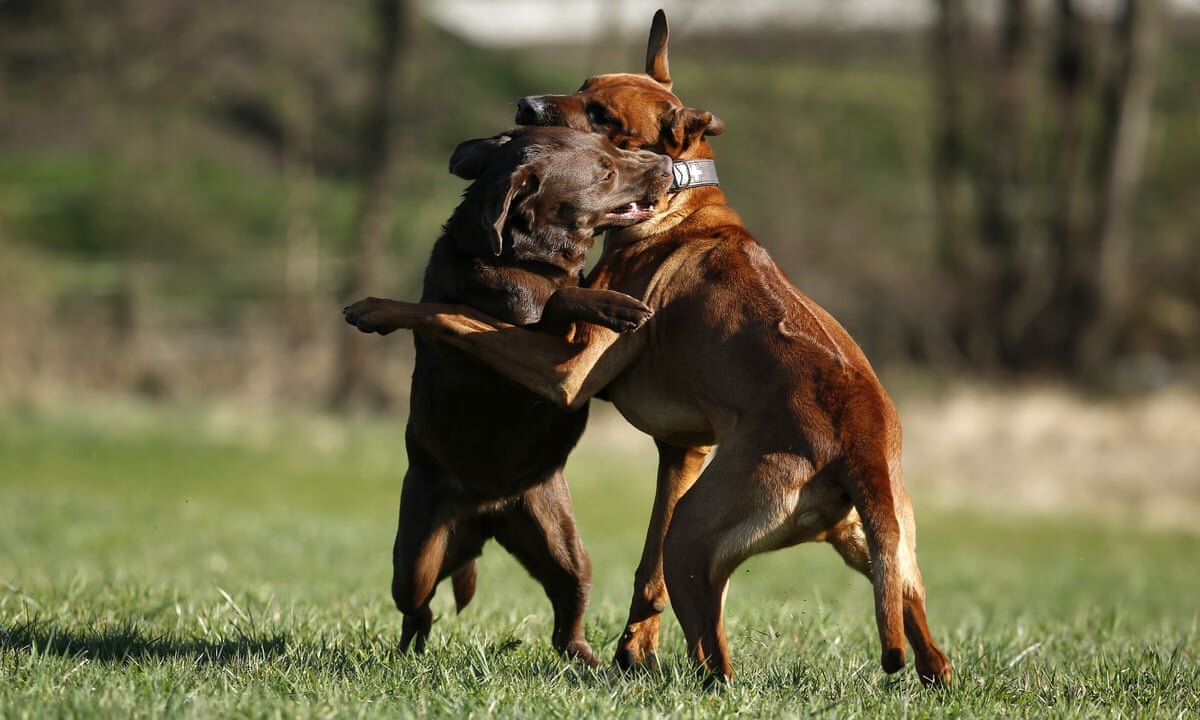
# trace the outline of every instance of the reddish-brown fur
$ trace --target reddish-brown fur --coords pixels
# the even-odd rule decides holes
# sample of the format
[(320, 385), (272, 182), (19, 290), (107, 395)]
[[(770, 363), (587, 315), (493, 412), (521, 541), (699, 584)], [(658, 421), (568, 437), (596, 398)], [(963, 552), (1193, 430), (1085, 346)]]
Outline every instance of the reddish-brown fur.
[[(925, 593), (915, 556), (915, 525), (900, 469), (901, 427), (894, 407), (856, 343), (835, 319), (791, 285), (714, 186), (676, 192), (654, 218), (609, 235), (602, 258), (589, 278), (589, 287), (618, 290), (642, 299), (656, 314), (640, 331), (621, 335), (595, 326), (576, 325), (565, 339), (523, 331), (459, 306), (389, 302), (372, 306), (376, 324), (414, 329), (459, 347), (563, 407), (578, 407), (601, 389), (631, 423), (656, 438), (660, 454), (657, 494), (626, 628), (615, 657), (622, 666), (655, 662), (660, 616), (670, 596), (686, 636), (689, 653), (701, 671), (720, 680), (733, 678), (723, 626), (724, 595), (731, 572), (750, 555), (808, 541), (829, 541), (846, 562), (873, 581), (883, 670), (894, 673), (905, 663), (905, 635), (914, 648), (918, 675), (929, 685), (950, 682), (952, 666), (930, 637), (925, 615)], [(725, 129), (713, 114), (684, 106), (670, 90), (665, 17), (659, 11), (651, 30), (645, 74), (613, 74), (590, 77), (576, 94), (525, 98), (518, 106), (518, 123), (563, 125), (604, 134), (623, 147), (654, 150), (682, 160), (713, 157), (707, 138)], [(702, 464), (714, 444), (720, 448), (706, 468)]]

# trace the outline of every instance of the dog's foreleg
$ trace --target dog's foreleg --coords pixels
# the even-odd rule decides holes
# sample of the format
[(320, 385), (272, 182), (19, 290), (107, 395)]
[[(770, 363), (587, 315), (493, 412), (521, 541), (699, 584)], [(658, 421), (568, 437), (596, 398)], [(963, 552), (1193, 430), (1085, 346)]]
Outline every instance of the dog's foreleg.
[(658, 441), (659, 463), (656, 493), (641, 559), (635, 576), (634, 591), (625, 630), (620, 637), (614, 657), (615, 664), (624, 670), (639, 666), (652, 669), (657, 666), (660, 618), (667, 606), (669, 597), (663, 572), (663, 543), (677, 502), (696, 480), (712, 447), (681, 448)]
[[(466, 306), (434, 303), (413, 303), (368, 297), (345, 308), (346, 321), (366, 332), (387, 333), (397, 329), (412, 329), (470, 354), (508, 378), (564, 409), (577, 410), (625, 369), (641, 351), (640, 334), (622, 335), (597, 325), (575, 324), (569, 336), (554, 335), (513, 326)], [(631, 341), (617, 343), (623, 336)]]

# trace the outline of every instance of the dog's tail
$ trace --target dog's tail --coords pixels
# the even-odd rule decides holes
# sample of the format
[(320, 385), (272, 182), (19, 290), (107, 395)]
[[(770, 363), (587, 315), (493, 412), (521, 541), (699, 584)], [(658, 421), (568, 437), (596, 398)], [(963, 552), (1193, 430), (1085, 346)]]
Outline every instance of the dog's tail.
[(473, 559), (452, 574), (451, 579), (456, 608), (460, 614), (473, 598), (476, 591), (477, 574), (476, 569), (476, 561)]
[(893, 673), (903, 668), (905, 661), (904, 608), (904, 590), (911, 560), (907, 555), (907, 544), (892, 485), (900, 479), (892, 475), (899, 472), (898, 462), (895, 467), (882, 456), (850, 467), (850, 490), (863, 524), (870, 556), (871, 579), (874, 590), (876, 621), (882, 646), (881, 663), (884, 672)]

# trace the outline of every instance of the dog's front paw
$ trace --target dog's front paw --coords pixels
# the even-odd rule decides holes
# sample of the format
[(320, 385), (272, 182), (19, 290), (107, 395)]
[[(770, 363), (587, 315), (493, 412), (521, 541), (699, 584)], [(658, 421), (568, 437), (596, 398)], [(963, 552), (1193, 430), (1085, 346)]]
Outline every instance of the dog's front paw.
[(571, 287), (559, 289), (545, 303), (539, 325), (543, 331), (552, 332), (560, 331), (571, 322), (583, 321), (599, 325), (620, 333), (639, 329), (653, 314), (653, 310), (636, 298), (614, 290)]
[(634, 297), (617, 292), (612, 292), (605, 297), (604, 301), (597, 303), (595, 307), (596, 315), (593, 321), (617, 332), (630, 332), (638, 329), (643, 325), (653, 316), (654, 312), (650, 307)]
[(385, 336), (399, 327), (388, 320), (389, 310), (394, 301), (372, 297), (368, 297), (344, 307), (342, 311), (345, 321), (365, 333), (378, 333)]

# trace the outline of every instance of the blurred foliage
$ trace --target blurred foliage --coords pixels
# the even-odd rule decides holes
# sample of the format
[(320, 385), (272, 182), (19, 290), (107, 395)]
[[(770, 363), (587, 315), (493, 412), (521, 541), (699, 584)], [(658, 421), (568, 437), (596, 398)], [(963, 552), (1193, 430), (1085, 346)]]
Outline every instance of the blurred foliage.
[[(303, 214), (318, 236), (313, 322), (335, 325), (341, 284), (361, 187), (358, 144), (373, 43), (368, 3), (121, 0), (102, 4), (64, 0), (3, 0), (0, 8), (0, 244), (0, 259), (14, 275), (47, 279), (11, 287), (65, 331), (78, 304), (131, 294), (167, 327), (186, 322), (223, 327), (283, 314), (289, 295), (289, 224)], [(927, 38), (921, 33), (760, 32), (750, 35), (674, 36), (670, 55), (676, 90), (685, 101), (721, 115), (730, 129), (714, 140), (725, 190), (750, 227), (798, 285), (838, 316), (880, 364), (912, 361), (931, 318), (940, 317), (944, 286), (934, 259)], [(638, 37), (603, 45), (500, 50), (474, 47), (417, 17), (403, 75), (398, 178), (384, 294), (415, 298), (427, 253), (463, 187), (444, 167), (457, 142), (508, 128), (518, 96), (572, 90), (592, 72), (641, 70), (643, 42)], [(1156, 336), (1152, 350), (1174, 362), (1195, 358), (1197, 325), (1200, 209), (1192, 175), (1200, 160), (1200, 99), (1191, 88), (1200, 67), (1200, 30), (1194, 22), (1175, 22), (1163, 53), (1147, 172), (1136, 215), (1136, 273), (1154, 279), (1148, 298), (1174, 326), (1175, 347)], [(314, 176), (311, 202), (299, 202), (285, 170), (290, 156)]]

